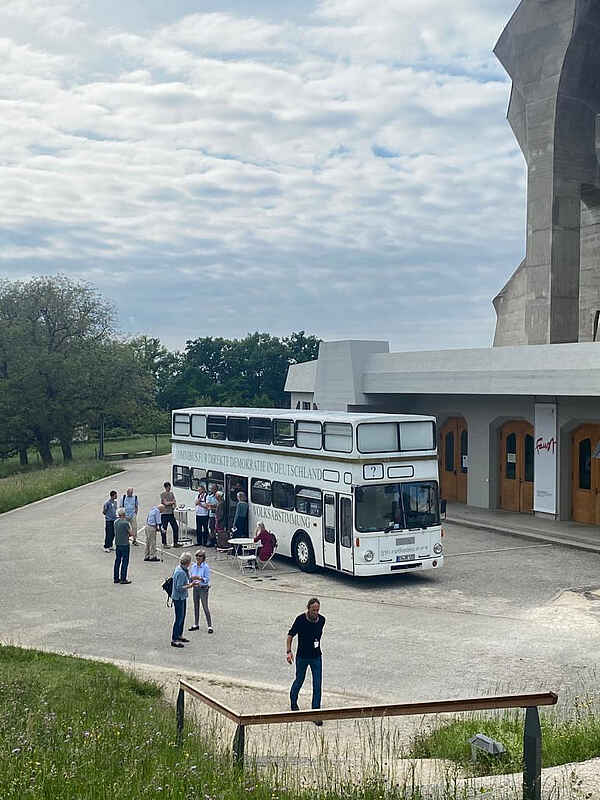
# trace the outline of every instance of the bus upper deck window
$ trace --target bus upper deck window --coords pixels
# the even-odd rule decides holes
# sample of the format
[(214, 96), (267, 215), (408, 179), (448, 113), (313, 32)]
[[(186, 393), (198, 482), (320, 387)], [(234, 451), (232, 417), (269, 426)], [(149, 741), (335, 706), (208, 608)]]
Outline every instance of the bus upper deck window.
[(399, 422), (400, 444), (401, 451), (408, 451), (431, 450), (435, 449), (435, 430), (434, 423), (430, 421), (416, 421), (412, 422)]
[(173, 419), (173, 435), (179, 435), (190, 436), (190, 416), (187, 414), (174, 414)]
[(207, 426), (206, 415), (200, 415), (194, 414), (191, 418), (191, 434), (193, 437), (206, 438), (206, 430)]
[(353, 442), (352, 425), (347, 423), (324, 422), (324, 442), (325, 450), (350, 453), (353, 448)]
[(226, 440), (227, 418), (223, 416), (209, 415), (207, 418), (207, 438), (215, 440)]
[(274, 422), (274, 433), (273, 442), (274, 444), (288, 447), (293, 447), (295, 442), (294, 427), (292, 420), (276, 419)]
[(238, 442), (248, 442), (248, 419), (244, 417), (227, 417), (227, 436), (228, 440)]
[(322, 427), (320, 422), (308, 421), (301, 420), (296, 422), (296, 445), (302, 448), (318, 450), (322, 449)]
[(264, 444), (268, 445), (272, 443), (272, 422), (271, 418), (249, 417), (249, 441), (258, 444)]

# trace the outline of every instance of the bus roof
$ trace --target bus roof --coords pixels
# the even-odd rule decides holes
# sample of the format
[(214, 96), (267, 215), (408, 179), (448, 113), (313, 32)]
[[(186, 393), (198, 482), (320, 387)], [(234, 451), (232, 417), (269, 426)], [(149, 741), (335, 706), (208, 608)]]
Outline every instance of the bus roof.
[(407, 414), (369, 413), (344, 412), (312, 410), (265, 408), (241, 407), (189, 407), (173, 410), (173, 414), (177, 413), (236, 416), (245, 417), (260, 417), (281, 418), (295, 421), (310, 418), (321, 421), (328, 422), (367, 423), (372, 422), (436, 421), (435, 416)]

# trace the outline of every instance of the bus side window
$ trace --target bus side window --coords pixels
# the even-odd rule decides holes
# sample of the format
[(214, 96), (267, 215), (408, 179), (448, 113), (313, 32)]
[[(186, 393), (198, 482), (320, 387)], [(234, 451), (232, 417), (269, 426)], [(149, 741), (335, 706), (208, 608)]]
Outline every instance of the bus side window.
[(352, 508), (351, 499), (343, 497), (340, 501), (340, 511), (341, 533), (340, 542), (343, 547), (352, 547)]
[(212, 483), (213, 484), (216, 485), (218, 491), (223, 491), (224, 487), (224, 473), (210, 470), (206, 472), (207, 478), (208, 489)]
[(173, 485), (177, 487), (189, 489), (190, 487), (190, 468), (186, 466), (181, 466), (173, 465)]
[(191, 473), (191, 489), (197, 491), (202, 485), (206, 490), (206, 470), (199, 468), (192, 468)]
[(302, 487), (296, 487), (296, 512), (318, 517), (322, 516), (322, 498), (320, 490)]
[(272, 483), (272, 500), (273, 506), (281, 509), (293, 511), (295, 506), (295, 487), (291, 484), (274, 481)]
[(223, 416), (209, 415), (207, 418), (207, 438), (215, 440), (226, 440), (227, 418)]
[(261, 505), (270, 506), (272, 494), (271, 484), (271, 480), (258, 479), (254, 478), (251, 483), (251, 498), (252, 502)]

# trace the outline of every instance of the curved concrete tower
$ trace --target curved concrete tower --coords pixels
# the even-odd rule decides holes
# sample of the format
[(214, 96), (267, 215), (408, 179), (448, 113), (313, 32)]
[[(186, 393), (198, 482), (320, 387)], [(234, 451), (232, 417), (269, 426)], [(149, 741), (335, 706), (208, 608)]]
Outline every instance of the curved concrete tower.
[(527, 193), (527, 236), (526, 257), (494, 301), (497, 317), (494, 345), (540, 344), (600, 340), (600, 0), (523, 0), (499, 39), (494, 52), (513, 80), (508, 119), (525, 157), (528, 170)]

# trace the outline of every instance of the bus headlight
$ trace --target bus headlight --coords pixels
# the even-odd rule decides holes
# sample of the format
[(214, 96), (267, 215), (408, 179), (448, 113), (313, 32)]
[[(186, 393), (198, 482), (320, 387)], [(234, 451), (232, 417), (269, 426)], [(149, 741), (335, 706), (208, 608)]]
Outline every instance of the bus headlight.
[(443, 549), (442, 545), (440, 543), (436, 543), (433, 547), (433, 552), (437, 555), (441, 554)]
[(372, 550), (368, 550), (364, 553), (363, 557), (366, 562), (369, 562), (373, 561), (374, 557), (374, 553)]

